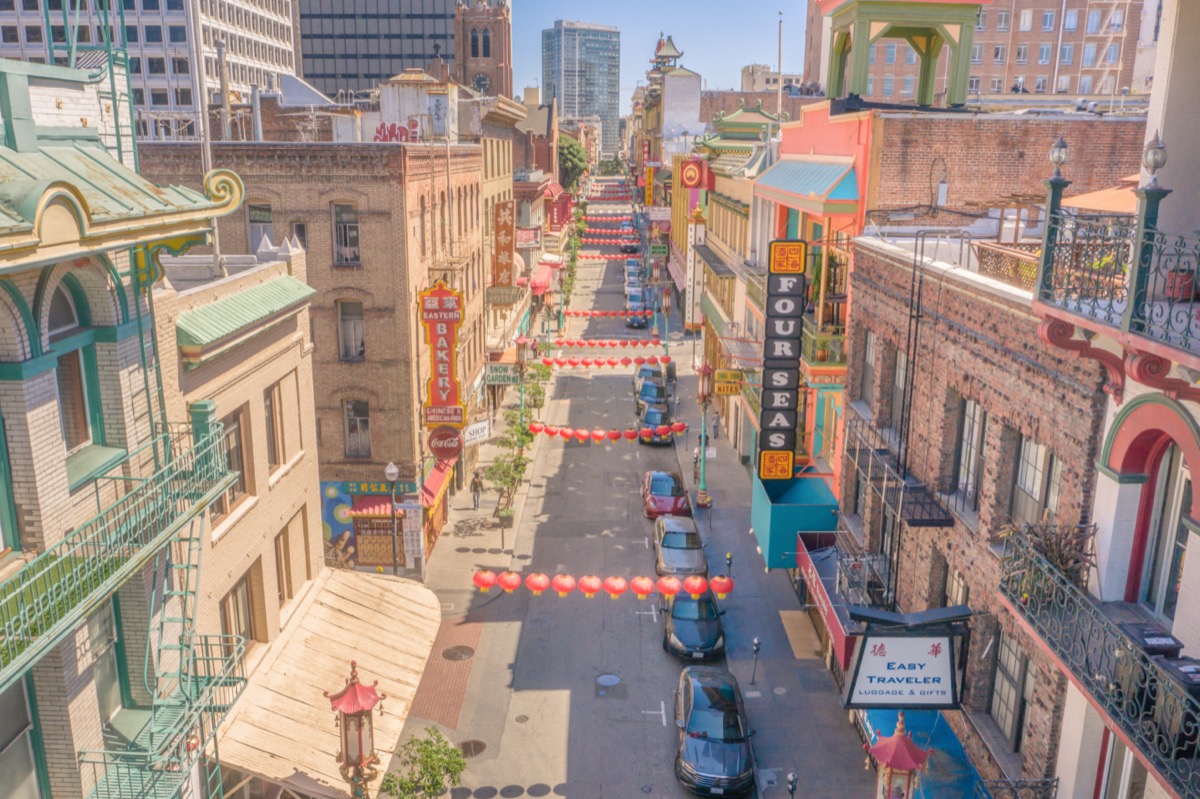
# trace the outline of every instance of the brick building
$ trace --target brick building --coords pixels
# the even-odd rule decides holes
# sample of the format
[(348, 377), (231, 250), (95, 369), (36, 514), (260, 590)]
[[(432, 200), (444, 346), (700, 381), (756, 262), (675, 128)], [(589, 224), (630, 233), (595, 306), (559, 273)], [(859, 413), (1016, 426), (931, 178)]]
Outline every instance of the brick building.
[(541, 170), (549, 174), (556, 180), (558, 175), (558, 107), (556, 98), (551, 97), (548, 103), (541, 103), (541, 89), (527, 86), (524, 91), (524, 103), (527, 118), (517, 124), (517, 130), (513, 138), (513, 169)]

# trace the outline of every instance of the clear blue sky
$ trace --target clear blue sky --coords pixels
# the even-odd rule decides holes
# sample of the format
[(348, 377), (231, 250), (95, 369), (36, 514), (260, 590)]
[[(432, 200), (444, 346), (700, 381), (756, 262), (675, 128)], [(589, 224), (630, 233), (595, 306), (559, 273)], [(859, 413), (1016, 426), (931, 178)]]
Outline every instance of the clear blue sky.
[(639, 80), (643, 80), (660, 31), (670, 34), (684, 55), (681, 64), (703, 75), (706, 89), (739, 88), (741, 66), (752, 63), (767, 63), (774, 68), (777, 57), (777, 27), (780, 11), (784, 12), (783, 72), (802, 72), (806, 2), (800, 0), (606, 0), (585, 2), (578, 0), (513, 0), (514, 91), (519, 95), (523, 86), (541, 85), (541, 30), (551, 27), (557, 18), (617, 26), (621, 32), (621, 113), (628, 112), (630, 96)]

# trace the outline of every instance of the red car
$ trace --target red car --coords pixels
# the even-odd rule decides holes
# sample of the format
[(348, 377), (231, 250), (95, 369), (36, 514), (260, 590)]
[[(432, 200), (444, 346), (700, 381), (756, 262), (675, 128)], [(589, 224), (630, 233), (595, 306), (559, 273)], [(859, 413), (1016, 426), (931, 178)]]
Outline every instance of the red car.
[(661, 471), (646, 471), (642, 484), (642, 496), (644, 503), (644, 515), (648, 518), (653, 519), (664, 515), (691, 516), (692, 512), (685, 487), (682, 478), (676, 473)]

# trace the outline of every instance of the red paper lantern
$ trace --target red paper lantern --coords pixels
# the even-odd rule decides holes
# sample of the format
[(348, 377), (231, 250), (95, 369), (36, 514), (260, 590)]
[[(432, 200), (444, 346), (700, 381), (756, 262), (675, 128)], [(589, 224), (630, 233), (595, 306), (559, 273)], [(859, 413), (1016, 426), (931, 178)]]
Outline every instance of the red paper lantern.
[(546, 428), (543, 424), (536, 422), (530, 422), (528, 426), (531, 433), (536, 434), (540, 434)]
[(655, 430), (659, 436), (665, 436), (671, 433), (672, 429), (670, 425), (659, 425)]
[(555, 365), (559, 367), (564, 367), (567, 363), (567, 359), (561, 358), (555, 358), (554, 361)]
[(561, 348), (564, 344), (564, 339), (560, 338), (556, 338), (558, 339), (555, 339), (555, 345)]
[(666, 576), (661, 578), (657, 582), (657, 588), (659, 593), (663, 595), (672, 597), (678, 594), (682, 588), (681, 582), (678, 578), (671, 576)]
[(615, 442), (620, 440), (622, 436), (621, 431), (617, 430), (610, 430), (606, 432), (606, 436), (610, 441)]
[(576, 439), (581, 442), (586, 442), (590, 435), (588, 431), (583, 429), (578, 430), (574, 431)]
[(558, 574), (552, 579), (551, 584), (554, 589), (558, 593), (560, 597), (566, 597), (576, 586), (576, 581), (572, 576), (564, 574)]
[(618, 365), (619, 361), (614, 358), (610, 358), (605, 361), (609, 367), (614, 367), (614, 368)]
[(646, 358), (640, 356), (636, 356), (633, 360), (636, 365), (642, 365), (646, 362)]
[(612, 599), (618, 599), (627, 589), (627, 582), (624, 578), (617, 576), (610, 576), (603, 581), (604, 589), (611, 595)]
[(532, 573), (526, 577), (525, 582), (526, 588), (530, 590), (535, 596), (540, 596), (550, 585), (550, 579), (547, 575), (540, 573)]
[(670, 427), (672, 431), (677, 434), (682, 433), (687, 430), (687, 424), (681, 421), (673, 423)]
[(621, 365), (626, 366), (626, 367), (632, 364), (632, 359), (627, 356), (623, 356), (620, 360)]
[(480, 570), (475, 573), (473, 577), (473, 582), (481, 591), (486, 593), (498, 581), (496, 576), (491, 570)]
[(522, 585), (522, 580), (519, 574), (510, 570), (506, 570), (497, 577), (497, 584), (507, 592), (511, 593)]
[(601, 590), (602, 584), (600, 577), (592, 575), (586, 575), (578, 579), (578, 589), (583, 592), (586, 598), (591, 598)]
[(607, 436), (607, 431), (599, 429), (595, 429), (591, 431), (591, 436), (593, 440), (597, 442), (601, 442), (605, 440)]
[(572, 367), (579, 367), (580, 363), (579, 359), (573, 358), (568, 358), (567, 361), (568, 365)]
[(657, 338), (652, 338), (651, 341), (652, 346), (660, 346), (661, 344), (661, 339)]
[(548, 367), (552, 366), (555, 362), (554, 358), (545, 357), (541, 359), (542, 364)]
[(626, 440), (633, 441), (638, 437), (638, 431), (634, 429), (625, 429), (622, 434)]
[(670, 355), (663, 355), (658, 357), (661, 363), (666, 364), (670, 363), (672, 359)]
[(551, 436), (555, 436), (559, 435), (559, 428), (556, 426), (546, 425), (544, 430), (545, 434)]
[(651, 438), (654, 434), (654, 429), (649, 427), (645, 427), (640, 430), (639, 433), (643, 438), (647, 439)]
[(646, 362), (651, 365), (656, 365), (659, 363), (659, 359), (655, 356), (650, 356), (646, 358)]
[(559, 430), (559, 435), (565, 439), (569, 439), (574, 437), (575, 433), (574, 429), (570, 427), (561, 427)]
[(643, 339), (639, 342), (641, 346), (646, 347), (650, 345), (650, 341), (647, 339)]
[(629, 582), (629, 586), (631, 590), (640, 601), (646, 599), (648, 595), (654, 591), (655, 583), (651, 578), (643, 576), (633, 577)]
[(697, 575), (693, 575), (686, 578), (683, 583), (683, 589), (692, 596), (693, 599), (698, 599), (708, 586), (708, 582), (704, 577)]
[(711, 578), (709, 582), (710, 586), (719, 599), (723, 599), (733, 590), (734, 582), (730, 576), (719, 575)]
[(591, 367), (593, 362), (591, 358), (579, 358), (579, 364), (584, 367)]

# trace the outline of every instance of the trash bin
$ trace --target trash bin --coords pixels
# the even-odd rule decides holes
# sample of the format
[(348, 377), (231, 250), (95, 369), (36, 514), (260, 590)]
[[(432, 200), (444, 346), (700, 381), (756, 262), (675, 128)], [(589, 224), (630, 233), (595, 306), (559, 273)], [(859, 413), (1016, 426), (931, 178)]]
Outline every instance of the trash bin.
[(1116, 695), (1125, 716), (1134, 718), (1154, 713), (1155, 700), (1159, 694), (1157, 687), (1157, 670), (1147, 664), (1146, 659), (1136, 655), (1138, 651), (1149, 657), (1177, 658), (1183, 647), (1182, 643), (1159, 625), (1151, 623), (1123, 623), (1118, 626), (1130, 639), (1127, 645), (1117, 647), (1114, 671)]
[(1188, 657), (1156, 658), (1155, 662), (1162, 676), (1162, 685), (1159, 691), (1160, 698), (1156, 705), (1154, 717), (1157, 731), (1155, 742), (1156, 750), (1174, 760), (1191, 758), (1195, 755), (1200, 731), (1200, 659)]

